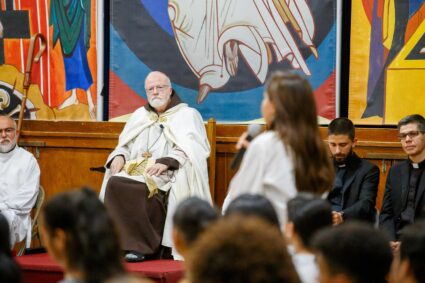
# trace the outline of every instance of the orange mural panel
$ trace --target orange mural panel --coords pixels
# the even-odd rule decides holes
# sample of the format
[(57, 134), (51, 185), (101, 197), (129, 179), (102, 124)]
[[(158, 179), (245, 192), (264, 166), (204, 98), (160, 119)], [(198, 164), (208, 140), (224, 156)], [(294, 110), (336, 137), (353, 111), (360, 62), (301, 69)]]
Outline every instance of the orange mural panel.
[[(70, 0), (66, 6), (65, 1), (55, 0), (14, 0), (12, 6), (10, 1), (0, 1), (0, 22), (4, 29), (4, 35), (0, 40), (3, 53), (0, 53), (0, 64), (14, 68), (0, 68), (0, 92), (2, 91), (0, 102), (8, 100), (19, 104), (20, 95), (14, 93), (19, 89), (22, 89), (22, 85), (18, 85), (18, 80), (13, 79), (24, 73), (31, 34), (41, 33), (47, 39), (47, 49), (39, 63), (33, 65), (31, 76), (32, 89), (37, 89), (38, 97), (31, 96), (34, 101), (30, 101), (32, 109), (26, 109), (25, 118), (41, 119), (84, 120), (95, 119), (97, 84), (97, 44), (96, 37), (97, 33), (96, 18), (97, 0)], [(16, 117), (19, 106), (12, 104), (0, 103), (0, 113), (6, 113)], [(72, 31), (77, 34), (81, 33), (81, 38), (75, 38), (73, 42), (68, 42), (60, 35)], [(69, 23), (62, 31), (58, 29), (64, 27), (63, 23)], [(64, 43), (69, 52), (63, 48)], [(13, 70), (12, 75), (9, 70)]]

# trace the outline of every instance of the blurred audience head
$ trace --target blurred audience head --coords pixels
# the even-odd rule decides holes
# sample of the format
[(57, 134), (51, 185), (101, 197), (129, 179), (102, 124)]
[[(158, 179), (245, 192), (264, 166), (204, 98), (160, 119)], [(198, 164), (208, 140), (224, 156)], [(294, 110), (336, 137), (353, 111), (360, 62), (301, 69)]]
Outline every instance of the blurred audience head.
[(226, 211), (226, 216), (230, 216), (236, 214), (246, 216), (255, 216), (260, 218), (266, 221), (270, 224), (280, 229), (280, 225), (277, 214), (271, 202), (265, 197), (261, 195), (255, 194), (242, 194), (234, 199), (229, 205)]
[(332, 225), (332, 209), (329, 202), (312, 194), (306, 193), (301, 193), (287, 203), (288, 221), (284, 232), (295, 246), (296, 250), (300, 245), (302, 249), (311, 250), (311, 240), (315, 233), (321, 229)]
[(312, 244), (316, 254), (319, 268), (319, 283), (345, 282), (360, 283), (375, 283), (386, 282), (385, 279), (389, 272), (392, 259), (392, 255), (389, 243), (389, 239), (380, 231), (376, 230), (371, 226), (367, 224), (358, 222), (350, 222), (334, 227), (326, 228), (318, 232), (313, 239)]
[(400, 251), (395, 256), (393, 263), (391, 274), (391, 283), (425, 282), (425, 221), (421, 220), (404, 229), (401, 239)]
[(117, 276), (107, 280), (105, 283), (152, 283), (154, 282), (149, 279), (140, 277), (134, 274), (124, 274), (126, 275)]
[(328, 156), (328, 152), (319, 132), (317, 111), (312, 89), (307, 80), (299, 75), (291, 72), (278, 72), (273, 73), (267, 81), (265, 85), (265, 91), (262, 106), (262, 111), (264, 119), (271, 130), (274, 130), (282, 141), (287, 151), (292, 153), (291, 155), (293, 160), (296, 185), (298, 191), (304, 191), (318, 194), (322, 194), (332, 188), (334, 176), (332, 163)]
[(188, 262), (188, 276), (189, 282), (216, 283), (250, 283), (271, 282), (292, 283), (300, 282), (286, 247), (285, 242), (280, 232), (269, 224), (259, 218), (247, 216), (234, 215), (232, 216), (223, 218), (209, 228), (199, 239), (196, 243), (192, 251), (191, 257)]
[(10, 244), (9, 226), (7, 221), (5, 217), (0, 212), (0, 282), (17, 283), (21, 282), (21, 277), (19, 265), (14, 261), (11, 255)]
[(83, 278), (75, 278), (88, 283), (102, 282), (109, 278), (124, 273), (124, 269), (121, 259), (121, 250), (115, 226), (102, 203), (95, 192), (86, 188), (80, 190), (62, 193), (55, 196), (48, 201), (43, 208), (41, 216), (42, 230), (47, 250), (64, 268), (66, 274), (78, 274)]
[(10, 231), (8, 222), (4, 215), (0, 212), (0, 253), (4, 254), (11, 255), (10, 238)]
[(173, 217), (173, 241), (178, 252), (183, 256), (187, 256), (187, 252), (188, 250), (203, 231), (213, 222), (218, 218), (218, 214), (215, 208), (213, 207), (206, 201), (196, 197), (190, 197), (180, 203), (177, 207)]

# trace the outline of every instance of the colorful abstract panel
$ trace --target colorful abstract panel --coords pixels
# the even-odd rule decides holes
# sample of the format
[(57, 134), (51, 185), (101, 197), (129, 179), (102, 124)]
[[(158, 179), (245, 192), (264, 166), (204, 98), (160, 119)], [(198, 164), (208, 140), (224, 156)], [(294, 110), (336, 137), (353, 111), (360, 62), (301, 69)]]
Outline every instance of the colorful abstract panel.
[(425, 101), (423, 93), (425, 86), (425, 5), (424, 0), (408, 0), (404, 1), (390, 0), (364, 0), (360, 1), (352, 1), (352, 10), (350, 64), (349, 117), (359, 124), (395, 124), (404, 116), (414, 113), (425, 114)]

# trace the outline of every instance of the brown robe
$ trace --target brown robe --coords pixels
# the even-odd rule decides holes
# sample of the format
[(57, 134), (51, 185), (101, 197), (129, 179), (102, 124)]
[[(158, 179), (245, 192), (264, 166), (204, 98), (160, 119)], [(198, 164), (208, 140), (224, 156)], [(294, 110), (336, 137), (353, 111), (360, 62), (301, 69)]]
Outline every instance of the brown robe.
[(138, 182), (128, 178), (123, 177), (111, 176), (107, 184), (105, 198), (105, 205), (118, 227), (120, 233), (122, 248), (127, 251), (136, 251), (145, 255), (156, 254), (159, 250), (163, 233), (166, 214), (166, 193), (160, 192), (148, 200), (149, 191), (145, 183)]

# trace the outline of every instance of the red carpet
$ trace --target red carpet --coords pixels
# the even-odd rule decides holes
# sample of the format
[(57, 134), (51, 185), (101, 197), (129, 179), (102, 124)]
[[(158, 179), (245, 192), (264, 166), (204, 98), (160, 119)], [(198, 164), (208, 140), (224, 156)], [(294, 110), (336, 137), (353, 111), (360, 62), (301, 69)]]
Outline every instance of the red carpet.
[[(16, 261), (20, 264), (23, 274), (23, 283), (55, 283), (62, 279), (63, 279), (63, 271), (56, 262), (45, 253), (43, 254), (38, 254), (15, 257)], [(140, 263), (127, 263), (126, 266), (129, 271), (136, 273), (149, 278), (156, 282), (172, 283), (177, 282), (183, 277), (183, 267), (181, 261), (163, 260), (154, 260)]]

